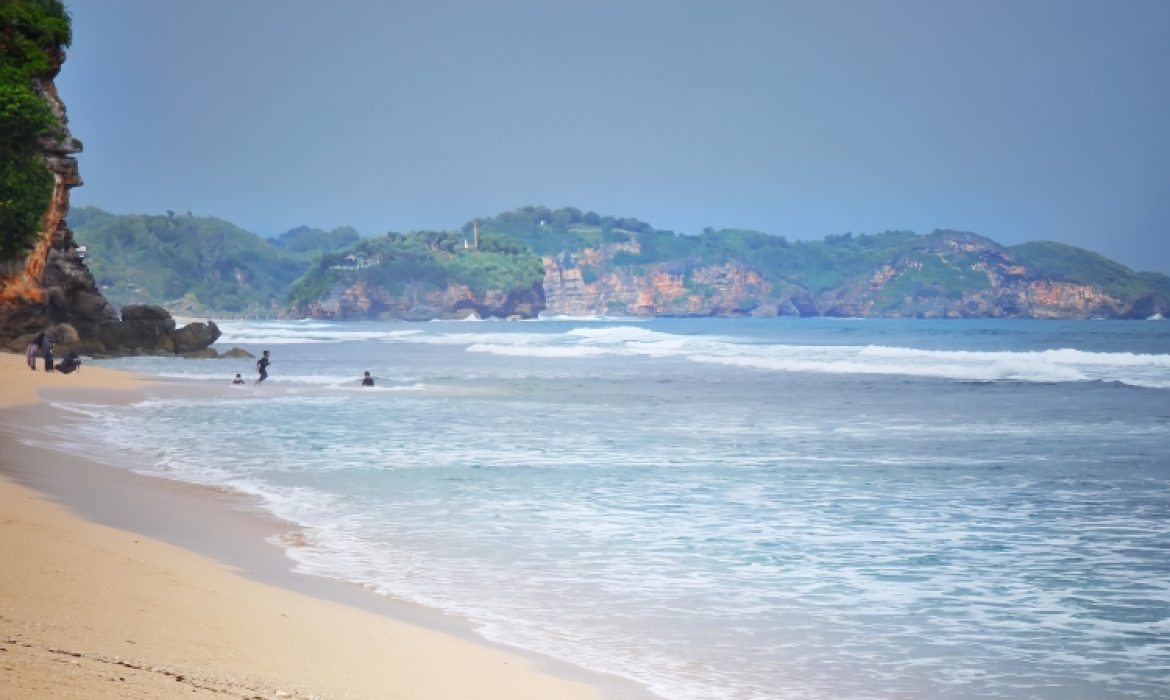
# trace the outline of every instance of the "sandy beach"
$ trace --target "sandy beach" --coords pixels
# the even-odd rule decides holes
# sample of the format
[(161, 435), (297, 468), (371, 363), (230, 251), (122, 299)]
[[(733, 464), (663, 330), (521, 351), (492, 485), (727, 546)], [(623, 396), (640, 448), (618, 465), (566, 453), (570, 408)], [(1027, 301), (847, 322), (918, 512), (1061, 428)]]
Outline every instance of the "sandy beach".
[[(178, 484), (151, 484), (148, 478), (26, 443), (48, 410), (41, 400), (95, 392), (132, 398), (146, 379), (88, 365), (72, 375), (29, 371), (22, 356), (0, 353), (0, 573), (0, 695), (7, 700), (30, 698), (217, 698), (596, 699), (603, 697), (603, 687), (533, 658), (472, 639), (453, 630), (378, 612), (379, 597), (350, 586), (354, 604), (271, 583), (234, 561), (266, 561), (273, 580), (282, 581), (280, 550), (264, 542), (264, 520), (206, 492)], [(235, 557), (210, 556), (234, 542), (240, 549)]]

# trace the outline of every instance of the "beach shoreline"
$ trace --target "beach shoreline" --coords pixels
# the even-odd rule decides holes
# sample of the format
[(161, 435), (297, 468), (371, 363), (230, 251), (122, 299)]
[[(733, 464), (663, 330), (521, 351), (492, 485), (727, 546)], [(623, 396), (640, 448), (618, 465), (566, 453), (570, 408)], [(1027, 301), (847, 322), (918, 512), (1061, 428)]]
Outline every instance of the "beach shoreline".
[(277, 539), (296, 538), (296, 527), (266, 515), (241, 494), (138, 474), (87, 455), (69, 454), (38, 444), (52, 437), (41, 427), (58, 417), (46, 401), (91, 402), (138, 400), (150, 379), (90, 365), (70, 376), (28, 370), (20, 355), (0, 354), (0, 368), (7, 379), (0, 391), (0, 555), (7, 563), (0, 577), (0, 684), (23, 697), (87, 698), (110, 693), (117, 697), (220, 696), (315, 698), (546, 698), (551, 700), (650, 697), (641, 687), (478, 639), (467, 622), (436, 611), (385, 598), (354, 584), (295, 573)]

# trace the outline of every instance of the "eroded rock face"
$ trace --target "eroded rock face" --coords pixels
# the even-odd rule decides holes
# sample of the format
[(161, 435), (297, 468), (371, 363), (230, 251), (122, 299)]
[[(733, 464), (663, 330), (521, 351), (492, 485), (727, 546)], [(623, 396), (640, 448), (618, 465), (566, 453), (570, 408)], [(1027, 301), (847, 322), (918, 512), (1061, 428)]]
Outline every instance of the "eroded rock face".
[[(640, 253), (637, 241), (544, 258), (544, 286), (548, 313), (565, 315), (698, 316), (804, 316), (962, 318), (971, 317), (1090, 318), (1145, 318), (1170, 306), (1166, 298), (1144, 297), (1128, 304), (1093, 285), (1049, 279), (1022, 263), (1007, 249), (986, 238), (966, 232), (945, 232), (926, 237), (921, 245), (829, 289), (815, 292), (793, 283), (778, 283), (764, 279), (743, 262), (734, 261), (714, 266), (699, 266), (685, 261), (634, 266), (613, 265), (613, 256), (620, 252)], [(965, 280), (963, 290), (947, 289), (928, 281), (941, 270)]]
[(534, 318), (545, 308), (544, 293), (539, 284), (524, 290), (490, 290), (477, 294), (466, 286), (453, 285), (440, 290), (422, 290), (407, 284), (400, 294), (391, 294), (384, 286), (361, 283), (346, 287), (336, 287), (327, 298), (309, 309), (310, 317), (340, 319), (363, 318), (418, 320), (465, 318), (469, 316), (519, 319)]
[(636, 240), (598, 249), (585, 249), (571, 255), (565, 254), (543, 258), (545, 273), (543, 286), (548, 312), (559, 315), (705, 316), (716, 315), (776, 315), (779, 299), (774, 298), (772, 287), (756, 272), (732, 261), (722, 265), (698, 266), (675, 262), (634, 267), (611, 264), (613, 256), (622, 252), (636, 255), (642, 251)]
[[(69, 206), (69, 190), (82, 184), (74, 154), (82, 149), (68, 131), (65, 107), (56, 90), (54, 79), (64, 58), (63, 53), (50, 56), (50, 70), (38, 80), (38, 91), (60, 123), (60, 136), (41, 140), (46, 167), (54, 176), (54, 191), (43, 221), (40, 238), (26, 258), (0, 262), (0, 345), (21, 352), (30, 337), (43, 330), (50, 330), (63, 350), (77, 350), (85, 354), (106, 356), (146, 353), (175, 353), (175, 324), (169, 313), (158, 307), (143, 309), (126, 308), (120, 320), (116, 310), (101, 293), (81, 254), (66, 223)], [(220, 333), (213, 323), (209, 328), (195, 329), (182, 335), (178, 344), (185, 348), (200, 349), (210, 346)]]
[(188, 355), (206, 350), (217, 340), (221, 333), (216, 324), (212, 320), (205, 323), (201, 322), (191, 323), (174, 332), (173, 337), (175, 353)]
[(357, 284), (338, 288), (309, 311), (313, 317), (407, 319), (481, 317), (530, 318), (542, 313), (571, 316), (802, 316), (963, 318), (1016, 317), (1041, 318), (1143, 318), (1170, 310), (1170, 301), (1154, 294), (1127, 303), (1093, 285), (1048, 278), (1013, 255), (1009, 249), (974, 233), (948, 231), (922, 237), (892, 258), (848, 276), (829, 289), (810, 290), (791, 280), (768, 280), (742, 260), (706, 266), (685, 260), (639, 265), (613, 263), (618, 253), (641, 254), (637, 240), (543, 257), (544, 282), (528, 290), (476, 294), (461, 285), (426, 292), (408, 284), (394, 295), (381, 285)]

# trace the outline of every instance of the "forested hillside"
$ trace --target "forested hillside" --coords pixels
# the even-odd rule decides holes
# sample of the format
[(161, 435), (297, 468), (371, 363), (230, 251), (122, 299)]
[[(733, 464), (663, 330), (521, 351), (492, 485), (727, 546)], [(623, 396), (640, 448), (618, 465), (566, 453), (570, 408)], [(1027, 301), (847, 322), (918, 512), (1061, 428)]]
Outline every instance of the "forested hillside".
[(328, 308), (328, 314), (343, 317), (354, 314), (411, 318), (443, 317), (467, 308), (482, 316), (536, 315), (542, 306), (539, 290), (545, 272), (540, 258), (517, 240), (492, 234), (467, 237), (457, 232), (424, 231), (407, 234), (394, 233), (361, 241), (345, 251), (322, 255), (290, 291), (289, 300), (294, 313), (319, 313)]
[(351, 227), (341, 227), (328, 231), (304, 226), (300, 226), (275, 237), (271, 237), (266, 240), (273, 245), (291, 254), (311, 258), (323, 252), (339, 250), (358, 242), (361, 238), (357, 231)]
[(77, 209), (70, 217), (79, 241), (90, 246), (91, 267), (112, 301), (159, 303), (180, 312), (332, 317), (430, 318), (466, 315), (531, 316), (539, 313), (603, 315), (746, 315), (981, 317), (1146, 317), (1170, 308), (1170, 277), (1136, 272), (1094, 253), (1060, 243), (1029, 243), (1009, 248), (974, 233), (941, 230), (924, 236), (907, 231), (834, 235), (815, 241), (795, 241), (751, 230), (709, 228), (694, 236), (657, 229), (637, 219), (606, 216), (571, 208), (526, 207), (468, 223), (458, 231), (423, 231), (361, 239), (353, 229), (320, 230), (302, 227), (266, 240), (219, 219), (187, 215), (114, 215), (91, 208)]
[(1128, 316), (1139, 317), (1156, 313), (1170, 300), (1170, 278), (1160, 274), (1136, 272), (1094, 253), (1063, 244), (1031, 243), (1009, 249), (974, 233), (940, 230), (925, 236), (903, 231), (856, 235), (831, 235), (821, 240), (795, 241), (750, 230), (708, 228), (694, 237), (661, 230), (635, 219), (604, 216), (571, 208), (526, 207), (479, 222), (479, 229), (519, 239), (546, 257), (548, 309), (556, 313), (600, 313), (645, 315), (756, 314), (919, 316)]
[[(105, 296), (115, 304), (144, 303), (161, 304), (175, 312), (199, 314), (264, 315), (283, 314), (287, 287), (302, 274), (318, 250), (301, 245), (289, 251), (221, 219), (169, 212), (164, 215), (116, 215), (91, 207), (76, 208), (68, 215), (77, 242), (87, 247), (88, 264)], [(306, 240), (303, 231), (291, 237), (292, 241)], [(328, 237), (314, 236), (315, 241), (328, 241)], [(341, 236), (346, 243), (355, 237)]]

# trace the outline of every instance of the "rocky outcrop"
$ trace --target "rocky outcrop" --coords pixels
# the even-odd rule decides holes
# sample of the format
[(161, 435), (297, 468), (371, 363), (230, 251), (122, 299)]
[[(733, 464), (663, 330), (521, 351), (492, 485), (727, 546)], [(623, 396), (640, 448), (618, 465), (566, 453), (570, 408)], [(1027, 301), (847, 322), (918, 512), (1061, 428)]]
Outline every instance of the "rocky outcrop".
[(226, 358), (254, 358), (253, 354), (239, 347), (232, 347), (232, 348), (220, 354), (219, 357)]
[(55, 52), (50, 57), (50, 70), (37, 81), (38, 90), (59, 122), (59, 135), (41, 140), (45, 163), (54, 178), (54, 189), (50, 205), (44, 216), (40, 237), (27, 258), (0, 262), (0, 345), (20, 352), (30, 337), (43, 330), (49, 329), (60, 347), (98, 356), (137, 354), (171, 354), (176, 352), (176, 333), (179, 347), (192, 350), (209, 347), (220, 333), (213, 323), (204, 328), (176, 331), (174, 321), (166, 311), (157, 307), (144, 310), (127, 307), (120, 318), (115, 308), (102, 295), (86, 265), (66, 221), (69, 205), (69, 190), (82, 184), (74, 156), (82, 147), (68, 132), (65, 108), (57, 93), (54, 79), (64, 59), (63, 53)]
[(207, 350), (217, 339), (222, 334), (214, 322), (209, 321), (205, 323), (201, 322), (190, 323), (175, 331), (173, 335), (174, 353), (188, 355)]
[(548, 313), (558, 315), (697, 316), (770, 316), (801, 313), (793, 300), (786, 298), (756, 271), (738, 262), (729, 262), (719, 265), (693, 265), (679, 261), (650, 265), (619, 265), (613, 263), (613, 256), (622, 252), (636, 255), (641, 252), (636, 240), (600, 249), (586, 249), (572, 254), (564, 253), (543, 258), (545, 270), (544, 287)]
[(545, 307), (544, 292), (539, 285), (517, 290), (488, 290), (478, 294), (465, 285), (452, 285), (442, 289), (424, 289), (417, 285), (405, 284), (402, 292), (395, 295), (382, 285), (358, 283), (347, 286), (336, 286), (325, 299), (311, 306), (308, 311), (309, 317), (338, 319), (361, 318), (416, 320), (445, 319), (458, 319), (467, 317), (521, 319), (536, 318)]
[(764, 315), (775, 315), (779, 300), (772, 298), (772, 286), (755, 271), (735, 262), (711, 266), (694, 266), (676, 262), (641, 266), (612, 264), (613, 255), (623, 252), (638, 255), (640, 247), (636, 240), (602, 249), (587, 249), (571, 254), (544, 257), (545, 276), (543, 284), (548, 313), (558, 315), (706, 316), (717, 315), (750, 315), (757, 312), (762, 304), (771, 303), (771, 309), (758, 312)]
[[(123, 308), (121, 321), (99, 324), (92, 337), (85, 345), (88, 352), (95, 355), (130, 354), (165, 355), (176, 354), (189, 355), (208, 350), (221, 333), (213, 321), (190, 323), (177, 331), (175, 322), (168, 311), (158, 306), (144, 305), (129, 305)], [(211, 350), (210, 356), (215, 356), (215, 351)]]

